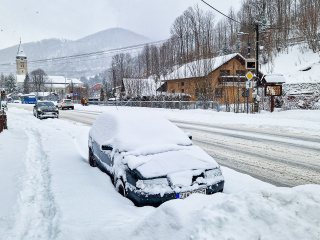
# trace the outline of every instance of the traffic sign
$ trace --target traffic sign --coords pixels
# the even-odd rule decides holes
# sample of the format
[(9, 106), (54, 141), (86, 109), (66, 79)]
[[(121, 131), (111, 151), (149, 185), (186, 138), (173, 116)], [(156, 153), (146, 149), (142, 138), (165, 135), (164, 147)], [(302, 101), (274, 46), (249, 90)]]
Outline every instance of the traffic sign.
[(78, 96), (78, 92), (75, 92), (74, 95), (77, 96)]
[(246, 69), (253, 70), (257, 69), (256, 68), (256, 60), (254, 59), (246, 59), (246, 66), (245, 64), (246, 68)]
[(253, 86), (253, 82), (251, 81), (246, 81), (246, 89), (252, 88)]
[(249, 82), (253, 77), (253, 75), (249, 70), (248, 73), (245, 75)]

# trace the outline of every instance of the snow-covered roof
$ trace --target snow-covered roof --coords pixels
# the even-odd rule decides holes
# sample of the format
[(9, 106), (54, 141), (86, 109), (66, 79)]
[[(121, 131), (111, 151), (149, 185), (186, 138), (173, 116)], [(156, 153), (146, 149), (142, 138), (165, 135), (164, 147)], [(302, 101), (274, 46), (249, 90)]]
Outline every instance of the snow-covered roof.
[(53, 93), (49, 92), (37, 92), (39, 93), (35, 92), (33, 92), (29, 95), (39, 96), (44, 97), (49, 96)]
[(262, 79), (262, 81), (265, 81), (267, 83), (285, 83), (286, 81), (285, 77), (281, 74), (272, 74), (268, 75), (264, 75)]
[[(67, 78), (63, 76), (47, 76), (46, 84), (52, 85), (52, 87), (60, 87), (63, 85), (63, 87), (66, 83), (66, 87), (67, 86), (72, 83), (77, 85), (81, 85), (83, 84), (79, 79), (73, 78)], [(25, 79), (25, 75), (17, 75), (17, 82), (19, 83), (23, 83)], [(56, 86), (55, 85), (56, 83)]]
[(289, 93), (289, 95), (312, 95), (314, 92), (315, 91), (305, 90), (291, 90)]
[(16, 75), (17, 81), (17, 83), (23, 83), (25, 79), (25, 76), (27, 75)]
[(167, 80), (182, 79), (187, 78), (202, 77), (207, 75), (223, 65), (224, 64), (237, 56), (245, 60), (245, 59), (242, 55), (238, 53), (234, 53), (234, 54), (225, 55), (207, 59), (198, 60), (185, 64), (181, 66), (175, 66), (172, 72), (160, 78), (162, 80)]
[(20, 42), (17, 54), (17, 57), (26, 57), (26, 54), (24, 52), (21, 42)]
[(155, 80), (150, 78), (146, 79), (134, 79), (124, 78), (123, 81), (124, 86), (126, 95), (133, 96), (152, 96), (156, 95), (156, 91), (161, 85), (162, 84), (160, 80), (156, 81)]
[(192, 144), (192, 142), (184, 132), (169, 121), (161, 116), (152, 112), (138, 111), (135, 109), (120, 109), (117, 111), (111, 111), (105, 112), (98, 116), (91, 128), (90, 134), (99, 145), (110, 145), (120, 151), (140, 151), (136, 154), (146, 154), (151, 152), (156, 153), (165, 151), (169, 149), (171, 150), (180, 146), (187, 146)]

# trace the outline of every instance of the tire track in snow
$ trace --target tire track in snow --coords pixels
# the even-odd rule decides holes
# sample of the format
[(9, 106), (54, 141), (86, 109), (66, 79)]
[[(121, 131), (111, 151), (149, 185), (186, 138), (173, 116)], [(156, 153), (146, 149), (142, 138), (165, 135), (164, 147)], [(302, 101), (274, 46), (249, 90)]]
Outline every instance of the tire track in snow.
[(20, 199), (18, 199), (14, 218), (15, 220), (14, 224), (4, 239), (27, 239), (25, 240), (34, 239), (55, 239), (58, 233), (57, 220), (56, 214), (57, 212), (55, 205), (54, 197), (50, 189), (51, 181), (51, 176), (48, 156), (45, 153), (41, 144), (41, 136), (37, 129), (32, 128), (25, 131), (28, 137), (28, 144), (26, 156), (24, 160), (25, 166), (25, 175), (22, 180), (20, 195)]

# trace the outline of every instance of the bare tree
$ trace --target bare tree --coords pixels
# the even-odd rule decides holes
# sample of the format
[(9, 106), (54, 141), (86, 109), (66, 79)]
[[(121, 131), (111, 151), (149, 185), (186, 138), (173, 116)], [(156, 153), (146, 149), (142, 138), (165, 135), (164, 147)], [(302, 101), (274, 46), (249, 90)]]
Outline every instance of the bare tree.
[(34, 89), (37, 93), (43, 91), (44, 91), (45, 86), (47, 79), (47, 74), (41, 69), (36, 69), (30, 73), (31, 78), (31, 82)]

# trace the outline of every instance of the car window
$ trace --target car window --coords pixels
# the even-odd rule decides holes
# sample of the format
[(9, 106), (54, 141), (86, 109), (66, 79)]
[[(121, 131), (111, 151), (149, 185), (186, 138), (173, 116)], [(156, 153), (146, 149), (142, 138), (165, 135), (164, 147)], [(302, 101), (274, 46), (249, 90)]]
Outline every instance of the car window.
[(39, 102), (38, 105), (39, 107), (46, 106), (53, 106), (55, 105), (51, 102)]
[(67, 103), (71, 103), (71, 100), (63, 100)]

